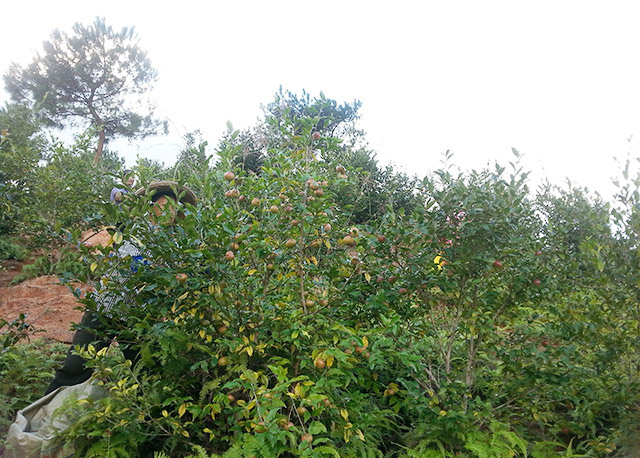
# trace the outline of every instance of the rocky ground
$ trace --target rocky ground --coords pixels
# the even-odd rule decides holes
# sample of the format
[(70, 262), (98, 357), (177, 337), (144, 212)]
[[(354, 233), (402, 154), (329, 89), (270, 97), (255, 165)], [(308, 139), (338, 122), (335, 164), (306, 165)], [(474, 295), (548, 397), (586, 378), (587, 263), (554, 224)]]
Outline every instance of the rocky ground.
[[(56, 340), (62, 342), (71, 342), (73, 335), (72, 324), (80, 321), (82, 314), (79, 304), (68, 286), (61, 284), (56, 276), (46, 276), (33, 278), (13, 286), (9, 284), (27, 262), (7, 261), (0, 265), (0, 319), (10, 321), (18, 317), (21, 313), (26, 315), (26, 321), (42, 332), (37, 332), (37, 336)], [(101, 244), (106, 244), (109, 239), (109, 234), (103, 231), (96, 233), (89, 233), (83, 234), (83, 239), (94, 245)], [(88, 285), (74, 284), (72, 288), (79, 288), (86, 293), (89, 289)]]

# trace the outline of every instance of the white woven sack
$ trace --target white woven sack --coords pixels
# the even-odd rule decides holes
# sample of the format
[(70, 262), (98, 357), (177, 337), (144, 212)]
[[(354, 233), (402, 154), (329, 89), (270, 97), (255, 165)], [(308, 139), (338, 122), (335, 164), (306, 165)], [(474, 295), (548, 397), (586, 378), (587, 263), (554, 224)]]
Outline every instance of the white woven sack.
[(6, 458), (67, 458), (73, 456), (74, 452), (73, 444), (63, 444), (56, 435), (63, 431), (73, 422), (73, 418), (61, 414), (55, 415), (55, 411), (62, 406), (65, 400), (72, 396), (82, 399), (92, 398), (99, 399), (104, 396), (103, 391), (99, 386), (92, 384), (89, 380), (81, 384), (69, 387), (61, 387), (21, 410), (17, 414), (16, 421), (10, 426), (7, 437), (5, 453)]

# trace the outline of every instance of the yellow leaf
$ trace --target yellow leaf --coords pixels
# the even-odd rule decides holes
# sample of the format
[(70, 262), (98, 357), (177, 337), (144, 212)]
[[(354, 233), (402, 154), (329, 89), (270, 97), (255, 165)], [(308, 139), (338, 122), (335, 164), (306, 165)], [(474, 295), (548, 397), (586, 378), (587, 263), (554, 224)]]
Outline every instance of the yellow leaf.
[(331, 243), (327, 240), (325, 240), (325, 246), (328, 248), (326, 249), (331, 249)]
[(113, 239), (116, 244), (121, 244), (123, 240), (123, 235), (121, 232), (117, 232), (113, 235)]
[(248, 410), (254, 409), (252, 408), (256, 406), (256, 401), (254, 400), (252, 400), (246, 407), (247, 411)]
[(310, 259), (314, 264), (315, 265), (317, 266), (318, 264), (318, 262), (315, 256), (312, 256)]
[(363, 344), (363, 345), (366, 349), (368, 346), (368, 339), (365, 335), (362, 340)]
[(183, 404), (179, 407), (178, 411), (180, 419), (185, 413), (186, 411), (186, 406), (187, 405)]
[(246, 349), (247, 354), (250, 356), (252, 356), (253, 352), (253, 347), (249, 346)]
[(332, 366), (334, 362), (334, 356), (329, 356), (326, 361), (326, 364), (329, 368), (332, 367)]
[(199, 336), (202, 338), (205, 338), (206, 333), (204, 329), (203, 331), (202, 328), (199, 332)]
[(90, 267), (90, 271), (93, 273), (97, 268), (98, 266), (97, 262), (93, 262)]
[(257, 271), (258, 273), (257, 269), (252, 269), (248, 271), (247, 274), (251, 276), (252, 275), (256, 273)]
[(184, 435), (186, 437), (190, 437), (188, 431), (184, 430), (180, 432), (183, 434), (181, 435)]
[(188, 296), (189, 292), (188, 291), (184, 293), (180, 296), (178, 298), (179, 301), (183, 300)]
[(368, 273), (366, 271), (364, 275), (367, 282), (370, 282), (371, 278), (371, 275)]
[(167, 418), (169, 414), (168, 414), (167, 410), (163, 410), (162, 412), (162, 416), (166, 418)]
[(357, 431), (357, 433), (359, 437), (363, 442), (365, 441), (365, 437), (363, 433), (359, 428)]
[(340, 412), (341, 415), (344, 419), (346, 422), (348, 419), (348, 411), (345, 409), (341, 409)]

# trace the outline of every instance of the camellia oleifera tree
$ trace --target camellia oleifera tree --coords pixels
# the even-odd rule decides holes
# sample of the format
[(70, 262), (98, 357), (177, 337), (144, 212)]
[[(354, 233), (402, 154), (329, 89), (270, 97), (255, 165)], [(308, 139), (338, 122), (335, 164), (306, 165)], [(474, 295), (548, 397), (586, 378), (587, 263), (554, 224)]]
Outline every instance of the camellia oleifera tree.
[(117, 32), (100, 17), (89, 25), (75, 23), (72, 35), (57, 29), (53, 32), (49, 41), (45, 41), (43, 53), (37, 55), (26, 68), (14, 63), (4, 76), (5, 88), (15, 101), (29, 104), (47, 125), (58, 128), (70, 125), (78, 125), (95, 128), (98, 138), (94, 161), (99, 162), (106, 142), (115, 137), (141, 138), (167, 130), (167, 125), (153, 117), (153, 106), (147, 96), (157, 75), (146, 53), (139, 46), (137, 37), (132, 27), (125, 27)]
[[(340, 192), (332, 191), (338, 205), (351, 213), (351, 222), (362, 223), (379, 218), (389, 205), (396, 211), (402, 208), (409, 212), (416, 203), (414, 191), (417, 179), (396, 171), (392, 167), (379, 165), (375, 154), (367, 145), (364, 132), (358, 126), (361, 103), (357, 100), (340, 104), (321, 93), (317, 98), (305, 92), (298, 95), (280, 88), (271, 102), (264, 107), (264, 120), (253, 128), (237, 132), (230, 126), (220, 143), (218, 150), (233, 150), (234, 164), (246, 171), (260, 173), (264, 160), (275, 151), (281, 152), (298, 147), (290, 139), (311, 128), (312, 133), (323, 138), (323, 148), (317, 150), (317, 159), (328, 168), (333, 164), (338, 163), (351, 169), (351, 179), (346, 186), (341, 186)], [(315, 120), (311, 127), (307, 126), (309, 118)]]
[[(420, 203), (410, 212), (392, 208), (377, 220), (354, 226), (351, 210), (337, 203), (339, 194), (353, 185), (355, 170), (341, 163), (326, 160), (339, 143), (316, 132), (317, 117), (297, 118), (295, 133), (285, 121), (279, 135), (288, 139), (287, 148), (272, 147), (257, 175), (235, 165), (235, 148), (221, 149), (219, 165), (201, 185), (197, 206), (181, 205), (183, 216), (174, 221), (170, 212), (150, 220), (151, 205), (143, 197), (107, 208), (107, 221), (128, 221), (105, 249), (78, 247), (87, 261), (86, 280), (113, 269), (111, 252), (126, 238), (142, 246), (145, 260), (130, 259), (120, 265), (125, 283), (106, 286), (128, 298), (117, 307), (107, 332), (117, 334), (120, 344), (138, 347), (141, 360), (132, 368), (116, 351), (82, 351), (108, 395), (100, 400), (88, 400), (62, 439), (74, 441), (81, 456), (198, 456), (413, 457), (431, 456), (562, 457), (580, 452), (602, 457), (613, 452), (623, 419), (629, 418), (637, 401), (637, 324), (625, 326), (634, 309), (628, 295), (617, 300), (606, 269), (556, 268), (556, 261), (587, 265), (594, 256), (587, 242), (574, 251), (566, 249), (570, 207), (531, 198), (525, 173), (516, 166), (461, 173), (448, 166), (427, 177), (415, 191)], [(579, 210), (588, 219), (593, 203), (587, 198)], [(610, 257), (611, 269), (625, 269), (617, 256)], [(96, 309), (91, 296), (81, 300), (89, 309)], [(614, 246), (615, 241), (602, 235), (598, 243)]]

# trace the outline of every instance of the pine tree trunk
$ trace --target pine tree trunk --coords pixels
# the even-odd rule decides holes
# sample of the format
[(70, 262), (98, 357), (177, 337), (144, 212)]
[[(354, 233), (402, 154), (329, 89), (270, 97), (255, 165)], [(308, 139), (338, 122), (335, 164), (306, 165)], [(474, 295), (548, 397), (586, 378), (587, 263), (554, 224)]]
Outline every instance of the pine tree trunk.
[(105, 133), (103, 128), (101, 128), (98, 133), (99, 133), (99, 138), (94, 159), (94, 163), (96, 163), (96, 164), (100, 161), (102, 154), (104, 146), (105, 140)]

